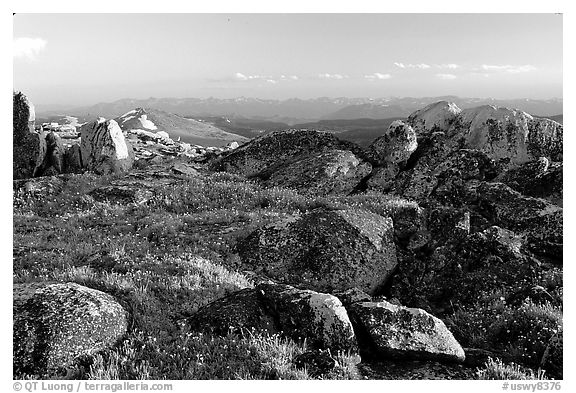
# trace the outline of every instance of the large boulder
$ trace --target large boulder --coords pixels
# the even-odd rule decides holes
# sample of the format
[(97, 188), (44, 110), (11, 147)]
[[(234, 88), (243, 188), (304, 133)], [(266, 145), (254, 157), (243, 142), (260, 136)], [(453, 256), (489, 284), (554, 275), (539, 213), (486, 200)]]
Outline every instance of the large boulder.
[(441, 320), (420, 309), (403, 307), (384, 301), (379, 302), (362, 302), (352, 304), (348, 309), (358, 335), (360, 347), (366, 351), (367, 356), (386, 359), (421, 360), (429, 360), (463, 362), (465, 358), (464, 351), (452, 334)]
[(305, 290), (297, 289), (287, 285), (269, 284), (261, 284), (255, 290), (260, 292), (265, 305), (276, 315), (281, 330), (291, 332), (291, 336), (306, 337), (308, 342), (312, 347), (341, 350), (352, 350), (356, 348), (356, 343), (354, 331), (345, 308), (337, 297), (328, 294)]
[(298, 161), (287, 164), (272, 173), (266, 182), (267, 186), (279, 186), (297, 189), (302, 192), (318, 195), (339, 194), (348, 194), (356, 188), (364, 177), (371, 173), (372, 165), (360, 159), (350, 151), (344, 150), (332, 150), (325, 152), (312, 154)]
[(35, 118), (34, 106), (24, 94), (20, 93), (13, 93), (13, 179), (19, 179), (30, 178), (38, 175), (46, 154), (46, 142), (42, 132), (36, 132), (34, 128)]
[(377, 164), (392, 163), (399, 164), (406, 161), (416, 149), (418, 145), (416, 135), (411, 126), (399, 120), (393, 121), (384, 134), (376, 139), (369, 147), (370, 153)]
[(460, 205), (465, 204), (465, 184), (471, 180), (491, 180), (496, 176), (498, 169), (494, 161), (484, 152), (472, 149), (456, 149), (450, 152), (443, 143), (445, 136), (437, 133), (431, 140), (432, 146), (428, 147), (424, 154), (414, 167), (398, 176), (395, 181), (395, 191), (399, 194), (418, 201), (428, 201), (431, 195), (443, 204)]
[[(526, 240), (512, 231), (493, 226), (482, 231), (473, 233), (458, 241), (435, 242), (437, 247), (430, 253), (425, 255), (416, 255), (411, 258), (400, 259), (398, 269), (391, 286), (391, 295), (398, 298), (405, 305), (422, 308), (437, 314), (453, 312), (454, 308), (460, 305), (466, 307), (472, 306), (481, 298), (503, 290), (512, 294), (521, 293), (538, 281), (542, 270), (541, 262), (525, 254)], [(462, 230), (461, 237), (466, 233)]]
[(407, 122), (412, 126), (414, 130), (419, 136), (436, 132), (446, 132), (451, 126), (457, 120), (461, 110), (456, 104), (446, 101), (440, 101), (431, 104), (422, 109), (416, 111), (408, 117)]
[(526, 237), (528, 247), (533, 253), (552, 258), (558, 261), (562, 261), (563, 249), (563, 208), (539, 198), (527, 197), (501, 183), (489, 183), (483, 182), (474, 191), (478, 199), (478, 203), (481, 214), (492, 223), (511, 230)]
[(205, 306), (190, 318), (189, 323), (194, 330), (206, 331), (221, 335), (231, 332), (245, 333), (253, 329), (267, 332), (271, 334), (283, 334), (297, 340), (305, 340), (311, 347), (319, 349), (342, 350), (356, 350), (356, 342), (354, 332), (346, 311), (341, 302), (332, 295), (299, 289), (286, 285), (265, 283), (257, 286), (253, 289), (245, 289), (234, 293)]
[(280, 334), (280, 329), (274, 316), (269, 313), (264, 307), (261, 300), (261, 293), (251, 288), (246, 288), (210, 303), (198, 310), (188, 321), (190, 326), (193, 330), (200, 331), (209, 332), (213, 334), (224, 336), (229, 333), (241, 333), (254, 329), (267, 332), (270, 334)]
[(64, 173), (82, 173), (84, 165), (83, 167), (81, 148), (79, 144), (73, 144), (65, 148), (64, 159)]
[(334, 210), (319, 208), (299, 216), (295, 216), (258, 229), (238, 243), (238, 250), (243, 262), (253, 270), (282, 282), (301, 285), (309, 289), (329, 292), (356, 287), (370, 294), (377, 292), (384, 285), (396, 266), (396, 253), (393, 238), (394, 231), (392, 219), (358, 209)]
[(560, 206), (563, 206), (563, 163), (551, 162), (545, 157), (541, 157), (537, 160), (528, 162), (508, 170), (503, 173), (495, 180), (504, 183), (516, 191), (527, 196), (542, 198)]
[(13, 327), (14, 359), (14, 376), (29, 375), (41, 376), (56, 372), (60, 368), (71, 364), (77, 356), (90, 354), (111, 346), (126, 333), (128, 324), (128, 315), (121, 305), (116, 302), (113, 297), (105, 293), (73, 283), (28, 283), (26, 284), (14, 284), (13, 293), (14, 323)]
[(369, 188), (384, 191), (389, 191), (392, 187), (395, 178), (417, 147), (417, 143), (416, 134), (411, 126), (401, 121), (397, 120), (390, 125), (385, 134), (375, 140), (369, 147), (369, 151), (372, 158), (379, 167), (374, 170), (367, 184)]
[(59, 135), (52, 131), (45, 135), (47, 149), (44, 161), (41, 168), (41, 175), (46, 176), (52, 176), (60, 174), (64, 172), (65, 148)]
[(83, 125), (80, 130), (81, 138), (81, 151), (82, 161), (86, 168), (99, 174), (105, 174), (122, 173), (131, 169), (134, 161), (134, 153), (132, 147), (129, 142), (125, 140), (122, 130), (114, 120), (101, 119)]
[(298, 161), (312, 154), (325, 152), (333, 150), (350, 150), (358, 156), (363, 159), (363, 153), (361, 148), (353, 143), (339, 140), (336, 136), (328, 132), (302, 129), (303, 130), (292, 130), (278, 131), (258, 137), (234, 150), (229, 154), (212, 164), (212, 169), (225, 171), (250, 177), (268, 178), (272, 173), (290, 163)]

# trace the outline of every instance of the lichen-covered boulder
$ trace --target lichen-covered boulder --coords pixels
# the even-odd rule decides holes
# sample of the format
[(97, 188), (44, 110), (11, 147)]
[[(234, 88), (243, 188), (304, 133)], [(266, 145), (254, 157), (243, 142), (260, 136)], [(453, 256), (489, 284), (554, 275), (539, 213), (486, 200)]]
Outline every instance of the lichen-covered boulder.
[(563, 248), (563, 209), (543, 199), (524, 196), (502, 183), (484, 183), (475, 188), (478, 201), (482, 213), (491, 223), (511, 230), (526, 237), (528, 248), (536, 254), (546, 256), (562, 262)]
[(83, 164), (87, 170), (93, 171), (99, 174), (113, 174), (126, 172), (131, 169), (134, 161), (134, 154), (133, 149), (129, 142), (125, 139), (121, 129), (114, 120), (101, 119), (83, 125), (80, 130), (81, 140), (81, 152)]
[(290, 332), (291, 337), (306, 337), (309, 344), (316, 348), (328, 348), (336, 350), (352, 350), (356, 348), (356, 343), (354, 331), (345, 308), (337, 297), (328, 294), (294, 288), (288, 285), (270, 284), (262, 284), (254, 289), (259, 291), (266, 307), (276, 315), (281, 331)]
[(467, 203), (465, 185), (469, 180), (491, 180), (497, 175), (498, 169), (495, 162), (484, 152), (472, 149), (457, 149), (449, 152), (442, 143), (445, 138), (438, 135), (439, 140), (435, 139), (431, 142), (435, 145), (430, 148), (412, 169), (403, 173), (397, 179), (395, 183), (395, 189), (397, 193), (409, 198), (419, 201), (427, 201), (431, 196), (441, 203), (450, 205), (461, 206)]
[(420, 309), (395, 305), (385, 301), (379, 302), (364, 302), (352, 304), (349, 308), (349, 312), (358, 334), (360, 346), (370, 355), (376, 358), (414, 360), (430, 360), (463, 362), (465, 358), (464, 351), (452, 334), (441, 320)]
[(538, 281), (542, 270), (541, 263), (536, 259), (525, 254), (526, 240), (512, 231), (494, 226), (479, 232), (472, 233), (462, 240), (443, 243), (431, 243), (437, 246), (430, 255), (399, 259), (399, 265), (391, 286), (391, 295), (399, 299), (403, 304), (413, 307), (419, 307), (435, 313), (442, 313), (453, 310), (454, 305), (472, 306), (482, 297), (505, 290), (509, 293), (524, 293), (525, 289)]
[(245, 333), (253, 329), (262, 331), (266, 331), (270, 334), (282, 334), (299, 341), (306, 340), (307, 344), (314, 348), (336, 350), (356, 350), (356, 344), (354, 331), (345, 309), (340, 301), (332, 295), (306, 290), (298, 289), (288, 285), (263, 283), (252, 289), (245, 289), (206, 305), (190, 318), (189, 323), (192, 329), (211, 332), (222, 335), (231, 332)]
[(241, 259), (249, 268), (284, 283), (297, 284), (309, 289), (328, 292), (356, 287), (368, 293), (372, 294), (383, 286), (396, 266), (396, 253), (393, 238), (394, 231), (392, 219), (358, 209), (334, 210), (319, 208), (298, 216), (294, 216), (256, 230), (246, 238), (238, 242), (238, 249)]
[(61, 367), (65, 367), (80, 355), (87, 355), (114, 345), (126, 332), (128, 324), (128, 315), (121, 305), (116, 302), (113, 297), (105, 293), (73, 283), (36, 283), (32, 284), (14, 284), (13, 293), (14, 323), (13, 327), (14, 359), (14, 377), (26, 374), (40, 376), (54, 372)]
[(360, 159), (351, 152), (346, 150), (333, 150), (325, 152), (312, 154), (298, 161), (287, 164), (272, 173), (266, 182), (267, 186), (278, 186), (297, 189), (302, 192), (314, 195), (348, 194), (356, 188), (364, 177), (370, 174), (372, 168), (371, 164)]
[(59, 135), (52, 131), (45, 135), (47, 149), (45, 157), (40, 171), (43, 176), (52, 176), (60, 174), (64, 172), (65, 148)]
[(83, 170), (83, 165), (80, 144), (74, 144), (65, 148), (64, 159), (64, 166), (63, 173), (81, 173)]
[(219, 170), (251, 177), (255, 176), (267, 179), (273, 172), (293, 162), (301, 160), (311, 154), (326, 152), (332, 150), (349, 150), (364, 159), (362, 149), (353, 143), (340, 140), (331, 133), (312, 130), (301, 129), (297, 130), (276, 131), (254, 139), (234, 150), (229, 154), (214, 162), (211, 166), (213, 170)]
[(130, 203), (137, 204), (145, 204), (154, 196), (153, 192), (145, 187), (125, 185), (110, 185), (99, 187), (89, 192), (89, 195), (93, 197), (96, 201), (113, 203), (125, 205)]
[(251, 288), (247, 288), (232, 293), (227, 296), (210, 303), (198, 310), (188, 321), (190, 327), (194, 330), (208, 332), (223, 336), (231, 332), (242, 334), (253, 329), (261, 331), (265, 331), (271, 334), (280, 334), (280, 328), (275, 317), (269, 313), (263, 306), (261, 299), (261, 293)]
[(406, 161), (416, 149), (418, 145), (416, 135), (411, 126), (399, 120), (392, 122), (386, 132), (372, 143), (368, 149), (377, 164), (392, 163), (398, 164)]
[(383, 192), (387, 192), (393, 187), (395, 178), (411, 155), (416, 149), (418, 145), (415, 132), (410, 125), (398, 120), (390, 125), (385, 134), (375, 140), (369, 147), (369, 153), (378, 167), (374, 169), (371, 176), (367, 182), (368, 188)]
[(13, 92), (13, 179), (21, 179), (30, 178), (38, 175), (46, 154), (46, 142), (42, 132), (36, 132), (34, 128), (35, 118), (34, 106), (24, 94), (19, 92)]
[(513, 168), (509, 169), (500, 175), (495, 180), (505, 184), (524, 195), (534, 197), (545, 199), (559, 206), (563, 206), (563, 164), (549, 161), (546, 157), (541, 157), (537, 160), (528, 162)]
[(446, 132), (458, 118), (458, 117), (462, 110), (455, 104), (447, 101), (441, 101), (431, 104), (422, 109), (416, 111), (409, 116), (406, 122), (411, 125), (414, 130), (419, 136), (436, 132)]
[(386, 193), (392, 190), (395, 185), (396, 177), (400, 171), (399, 164), (387, 162), (372, 170), (371, 176), (367, 180), (366, 184), (368, 189), (371, 190)]
[(424, 198), (431, 193), (437, 183), (436, 177), (432, 173), (438, 164), (442, 162), (453, 150), (450, 144), (449, 139), (444, 132), (434, 132), (419, 139), (417, 149), (411, 156), (405, 168), (395, 179), (393, 189), (395, 193), (409, 199), (418, 200)]

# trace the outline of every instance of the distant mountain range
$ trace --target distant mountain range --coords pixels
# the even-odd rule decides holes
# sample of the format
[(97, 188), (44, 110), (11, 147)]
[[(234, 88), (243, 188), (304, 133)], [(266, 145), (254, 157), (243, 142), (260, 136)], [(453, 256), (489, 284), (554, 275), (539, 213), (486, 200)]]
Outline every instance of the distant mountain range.
[(397, 117), (407, 117), (410, 113), (431, 103), (443, 100), (452, 101), (463, 109), (486, 104), (516, 108), (537, 116), (555, 116), (563, 113), (563, 99), (541, 100), (525, 99), (502, 100), (478, 98), (464, 98), (453, 96), (440, 96), (442, 97), (406, 98), (329, 98), (273, 100), (242, 97), (231, 99), (169, 98), (123, 99), (109, 103), (100, 103), (92, 106), (63, 108), (53, 111), (38, 111), (38, 115), (45, 117), (64, 114), (81, 118), (96, 118), (100, 116), (108, 118), (115, 118), (135, 108), (152, 108), (190, 118), (223, 117), (231, 121), (235, 119), (245, 119), (293, 125), (321, 120), (350, 119), (385, 119)]

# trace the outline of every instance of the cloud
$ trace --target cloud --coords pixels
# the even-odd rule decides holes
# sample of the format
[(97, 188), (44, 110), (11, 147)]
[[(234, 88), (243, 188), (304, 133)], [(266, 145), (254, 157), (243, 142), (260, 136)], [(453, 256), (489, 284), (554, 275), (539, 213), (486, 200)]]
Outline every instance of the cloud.
[(440, 69), (452, 69), (452, 70), (460, 68), (460, 65), (452, 63), (447, 63), (449, 64), (438, 64), (434, 66)]
[(427, 69), (431, 68), (431, 66), (427, 64), (423, 63), (417, 64), (406, 64), (398, 62), (394, 62), (394, 65), (399, 68), (406, 69)]
[(480, 67), (483, 71), (496, 72), (505, 72), (513, 74), (529, 72), (537, 70), (536, 66), (530, 65), (521, 65), (517, 66), (513, 65), (488, 65), (484, 64)]
[(238, 71), (235, 75), (235, 78), (239, 80), (248, 80), (249, 78), (245, 75), (239, 72)]
[(35, 60), (41, 51), (45, 49), (47, 41), (41, 38), (20, 37), (13, 40), (13, 58), (26, 58), (30, 60)]
[(324, 74), (320, 74), (317, 76), (321, 79), (333, 79), (340, 80), (348, 78), (349, 77), (347, 75), (337, 74), (322, 73)]
[(365, 75), (364, 78), (371, 80), (379, 79), (382, 80), (389, 79), (393, 76), (391, 74), (387, 74), (377, 73), (378, 72), (369, 75)]
[[(287, 80), (285, 81), (294, 80), (299, 80), (298, 76), (294, 75), (281, 75), (278, 77), (262, 75), (248, 75), (238, 72), (237, 71), (232, 79), (236, 81), (264, 81), (268, 83), (275, 84), (279, 82), (279, 80)], [(217, 79), (214, 81), (222, 81), (229, 80), (231, 79)]]
[(449, 74), (441, 73), (440, 74), (436, 74), (436, 77), (443, 80), (453, 80), (457, 78), (457, 76), (453, 74)]

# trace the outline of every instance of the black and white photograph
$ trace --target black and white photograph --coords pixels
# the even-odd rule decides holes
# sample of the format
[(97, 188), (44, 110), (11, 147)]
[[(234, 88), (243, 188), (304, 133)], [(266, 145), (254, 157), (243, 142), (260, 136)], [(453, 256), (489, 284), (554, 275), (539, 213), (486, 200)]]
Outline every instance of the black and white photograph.
[(386, 389), (388, 381), (494, 381), (486, 391), (529, 390), (565, 390), (563, 367), (563, 75), (564, 15), (560, 12), (404, 12), (182, 12), (44, 13), (20, 12), (13, 7), (13, 119), (11, 225), (12, 261), (11, 322), (13, 391), (176, 390), (169, 382), (204, 380), (377, 380), (376, 390)]

